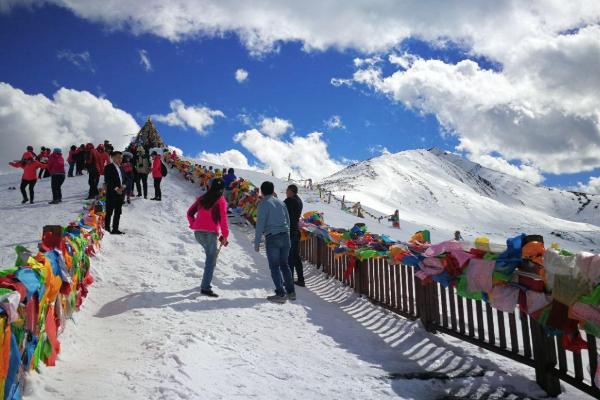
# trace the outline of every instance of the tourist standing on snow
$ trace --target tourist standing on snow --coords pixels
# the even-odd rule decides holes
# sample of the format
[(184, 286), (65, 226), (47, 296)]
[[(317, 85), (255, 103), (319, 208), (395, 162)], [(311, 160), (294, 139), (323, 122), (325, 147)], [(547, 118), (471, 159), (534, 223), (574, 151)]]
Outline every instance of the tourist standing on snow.
[(204, 271), (201, 284), (201, 293), (210, 297), (219, 297), (213, 292), (211, 284), (218, 255), (217, 240), (224, 246), (227, 246), (229, 231), (227, 219), (227, 205), (223, 196), (224, 188), (223, 180), (219, 179), (214, 179), (208, 191), (197, 199), (188, 210), (187, 215), (190, 227), (194, 232), (195, 237), (199, 244), (203, 247), (206, 257)]
[[(125, 187), (124, 174), (121, 167), (122, 159), (122, 152), (116, 151), (111, 154), (112, 162), (105, 167), (104, 180), (106, 188), (106, 205), (105, 230), (113, 234), (125, 234), (119, 230), (119, 224), (122, 211), (122, 207), (124, 200)], [(112, 220), (112, 230), (111, 227), (111, 218)]]
[(392, 223), (393, 228), (400, 228), (400, 221), (399, 214), (399, 210), (395, 210), (394, 214), (391, 215), (390, 219), (389, 219)]
[(68, 165), (69, 163), (68, 177), (73, 177), (73, 173), (75, 168), (76, 161), (75, 160), (75, 156), (77, 152), (77, 147), (73, 144), (70, 148), (67, 159)]
[(151, 166), (152, 176), (154, 181), (154, 185), (155, 195), (151, 200), (161, 201), (161, 181), (166, 171), (166, 167), (164, 167), (162, 162), (161, 157), (156, 151), (153, 151), (151, 155), (152, 157), (152, 168)]
[(132, 161), (133, 157), (133, 154), (127, 151), (123, 153), (122, 169), (124, 173), (124, 184), (126, 187), (126, 200), (129, 205), (131, 202), (131, 196), (133, 196), (134, 176), (134, 170)]
[(75, 175), (79, 176), (83, 175), (83, 171), (85, 167), (85, 145), (81, 144), (79, 148), (77, 150), (74, 157), (76, 166), (76, 170)]
[(88, 177), (89, 191), (87, 199), (94, 199), (99, 193), (98, 189), (99, 179), (100, 175), (98, 171), (98, 166), (100, 162), (98, 153), (92, 143), (86, 144), (85, 163), (88, 173)]
[(235, 175), (234, 170), (233, 168), (229, 168), (229, 169), (223, 178), (223, 180), (225, 188), (225, 198), (228, 204), (231, 202), (232, 187), (232, 183), (237, 179)]
[[(35, 159), (33, 154), (27, 150), (22, 156), (22, 160), (11, 162), (8, 164), (16, 168), (21, 168), (24, 170), (20, 187), (20, 190), (23, 197), (22, 204), (26, 203), (28, 200), (32, 205), (34, 202), (34, 188), (38, 178), (37, 171), (38, 168), (42, 169), (46, 168), (46, 165), (41, 163)], [(26, 190), (27, 186), (29, 191), (29, 196), (28, 198)]]
[(137, 192), (137, 198), (143, 195), (146, 200), (148, 191), (147, 184), (148, 175), (150, 171), (150, 161), (143, 147), (137, 147), (137, 156), (135, 164), (135, 180)]
[(99, 144), (97, 148), (98, 158), (98, 172), (100, 176), (104, 175), (104, 169), (110, 162), (110, 153), (106, 151), (106, 150), (103, 144)]
[[(38, 161), (42, 163), (42, 164), (46, 164), (48, 162), (48, 158), (50, 154), (50, 150), (43, 146), (42, 146), (40, 152), (37, 157)], [(38, 178), (44, 178), (49, 176), (49, 175), (48, 171), (44, 168), (45, 169), (40, 169)]]
[(59, 148), (54, 148), (53, 151), (49, 157), (47, 167), (51, 177), (52, 201), (48, 204), (59, 204), (62, 200), (62, 192), (61, 188), (65, 180), (65, 164), (64, 159), (62, 155), (62, 150)]
[(455, 230), (454, 236), (454, 240), (457, 241), (464, 241), (463, 236), (462, 238), (461, 232), (457, 230), (456, 232)]
[(273, 282), (275, 286), (275, 295), (267, 298), (270, 302), (285, 303), (287, 299), (295, 300), (296, 296), (292, 274), (288, 264), (288, 259), (291, 245), (290, 242), (290, 221), (287, 209), (284, 203), (274, 196), (274, 183), (267, 181), (262, 183), (260, 188), (263, 198), (258, 205), (257, 212), (257, 218), (255, 232), (255, 252), (259, 251), (263, 233), (265, 238), (266, 253)]
[(290, 222), (290, 243), (291, 245), (288, 260), (293, 279), (295, 269), (298, 279), (295, 283), (299, 286), (305, 287), (303, 267), (302, 260), (299, 253), (300, 239), (299, 221), (302, 214), (303, 204), (298, 194), (298, 187), (292, 183), (286, 190), (286, 198), (284, 202), (287, 208)]

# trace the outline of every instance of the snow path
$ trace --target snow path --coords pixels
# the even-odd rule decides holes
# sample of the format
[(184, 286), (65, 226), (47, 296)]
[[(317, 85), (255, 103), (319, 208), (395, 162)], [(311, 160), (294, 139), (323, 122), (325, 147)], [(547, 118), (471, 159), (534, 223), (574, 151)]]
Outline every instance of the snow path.
[[(121, 228), (128, 233), (123, 237), (107, 235), (102, 243), (103, 249), (91, 264), (96, 280), (81, 311), (60, 338), (63, 347), (57, 365), (29, 375), (25, 399), (213, 399), (252, 398), (268, 399), (373, 398), (435, 399), (450, 398), (514, 398), (510, 393), (526, 393), (535, 397), (545, 395), (534, 382), (532, 369), (453, 339), (424, 333), (419, 324), (405, 320), (372, 305), (335, 281), (326, 279), (319, 271), (309, 268), (307, 273), (308, 289), (298, 289), (298, 302), (281, 305), (269, 304), (263, 299), (273, 291), (265, 256), (253, 251), (250, 232), (240, 227), (232, 227), (231, 244), (220, 254), (213, 284), (221, 297), (215, 300), (197, 296), (203, 264), (203, 254), (188, 228), (185, 213), (195, 194), (194, 187), (173, 174), (164, 181), (163, 203), (136, 200), (124, 209)], [(3, 208), (2, 215), (14, 223), (29, 218), (18, 239), (34, 241), (39, 237), (40, 221), (46, 221), (49, 214), (58, 224), (67, 221), (80, 206), (75, 203), (53, 208), (15, 208), (9, 215)], [(68, 181), (70, 194), (83, 192), (79, 178)], [(588, 398), (571, 389), (562, 398)], [(2, 255), (7, 256), (8, 240), (4, 234)], [(6, 207), (8, 198), (3, 189), (0, 199)], [(438, 373), (442, 379), (429, 379)]]

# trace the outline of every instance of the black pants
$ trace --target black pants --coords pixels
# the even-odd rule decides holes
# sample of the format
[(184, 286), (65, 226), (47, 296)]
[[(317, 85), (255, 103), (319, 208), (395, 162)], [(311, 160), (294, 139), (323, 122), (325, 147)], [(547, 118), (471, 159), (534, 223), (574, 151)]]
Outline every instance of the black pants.
[(76, 161), (76, 175), (83, 175), (84, 163), (83, 161)]
[(92, 198), (97, 196), (99, 193), (98, 189), (99, 179), (100, 177), (98, 172), (95, 166), (88, 166), (88, 177), (89, 191), (88, 198)]
[(65, 180), (65, 175), (63, 174), (53, 174), (55, 175), (51, 175), (51, 181), (52, 197), (54, 202), (58, 201), (58, 202), (62, 201), (62, 192), (61, 187)]
[(154, 178), (154, 182), (155, 198), (157, 199), (161, 199), (161, 190), (160, 186), (162, 178)]
[(142, 194), (142, 190), (143, 188), (143, 192), (144, 198), (147, 198), (147, 190), (148, 192), (147, 184), (148, 174), (138, 173), (136, 173), (135, 180), (137, 192), (138, 196)]
[(119, 225), (121, 213), (122, 213), (123, 197), (122, 195), (115, 196), (107, 197), (106, 207), (105, 226), (105, 230), (111, 231), (111, 217), (112, 219), (112, 230), (115, 231), (119, 230)]
[(292, 229), (290, 232), (290, 240), (291, 244), (288, 263), (292, 272), (292, 278), (294, 274), (294, 269), (296, 272), (298, 277), (298, 281), (304, 282), (304, 274), (302, 260), (300, 256), (299, 250), (300, 240), (300, 232), (296, 229)]
[[(35, 180), (23, 180), (21, 181), (20, 190), (23, 196), (23, 200), (28, 200), (32, 202), (34, 201), (34, 187), (37, 181)], [(26, 190), (27, 186), (29, 187), (29, 198), (28, 198)]]

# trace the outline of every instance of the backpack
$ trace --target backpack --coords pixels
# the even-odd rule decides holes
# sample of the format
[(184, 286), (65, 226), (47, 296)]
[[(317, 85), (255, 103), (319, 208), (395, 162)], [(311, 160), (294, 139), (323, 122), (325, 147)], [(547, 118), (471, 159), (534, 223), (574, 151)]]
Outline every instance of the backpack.
[(161, 160), (161, 173), (162, 177), (166, 177), (168, 173), (168, 171), (164, 163), (163, 164)]

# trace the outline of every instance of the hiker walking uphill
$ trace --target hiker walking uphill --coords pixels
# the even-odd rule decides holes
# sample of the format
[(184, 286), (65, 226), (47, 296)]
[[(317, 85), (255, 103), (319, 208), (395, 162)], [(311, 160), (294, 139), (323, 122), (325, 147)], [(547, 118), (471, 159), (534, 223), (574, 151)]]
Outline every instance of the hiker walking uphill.
[(59, 148), (55, 148), (52, 153), (49, 157), (47, 167), (51, 177), (52, 201), (48, 204), (59, 204), (62, 200), (62, 186), (65, 180), (65, 170), (64, 159), (62, 155), (62, 150)]
[[(106, 189), (106, 205), (105, 230), (113, 234), (125, 234), (119, 230), (120, 217), (122, 212), (122, 207), (124, 200), (125, 188), (124, 174), (121, 168), (122, 158), (122, 153), (117, 151), (116, 151), (111, 154), (112, 162), (106, 166), (105, 171), (104, 178)], [(111, 218), (112, 220), (112, 231), (111, 228)]]
[(291, 246), (290, 241), (290, 222), (288, 212), (285, 204), (274, 196), (274, 186), (272, 182), (266, 181), (261, 184), (260, 190), (264, 197), (258, 205), (256, 226), (255, 231), (255, 252), (259, 251), (263, 233), (265, 236), (265, 243), (268, 262), (275, 289), (275, 295), (267, 298), (270, 302), (285, 303), (287, 299), (295, 300), (296, 296), (292, 274), (288, 264), (289, 251)]
[(151, 169), (154, 183), (155, 196), (151, 200), (161, 201), (162, 192), (161, 191), (161, 181), (163, 177), (167, 175), (167, 170), (162, 162), (161, 157), (156, 151), (151, 152), (152, 160), (152, 165)]
[[(22, 204), (26, 203), (28, 200), (32, 205), (34, 202), (34, 188), (38, 178), (37, 171), (38, 168), (45, 169), (46, 165), (36, 160), (31, 152), (27, 151), (22, 156), (22, 160), (11, 162), (8, 164), (16, 168), (21, 168), (24, 170), (20, 186), (20, 190), (23, 197)], [(29, 196), (27, 195), (26, 188), (28, 188)]]
[(135, 181), (137, 192), (137, 197), (141, 197), (143, 193), (144, 199), (147, 199), (147, 195), (148, 189), (147, 185), (148, 175), (150, 171), (150, 161), (143, 147), (139, 147), (137, 150), (137, 156), (135, 160)]
[(214, 179), (208, 191), (197, 199), (188, 210), (187, 215), (190, 227), (194, 232), (195, 237), (198, 242), (203, 248), (206, 256), (203, 276), (201, 286), (201, 294), (211, 297), (219, 297), (212, 289), (211, 283), (218, 255), (217, 238), (220, 232), (218, 240), (223, 246), (227, 246), (229, 231), (227, 219), (227, 205), (223, 196), (224, 188), (224, 184), (222, 179)]
[(299, 221), (302, 214), (303, 204), (298, 194), (298, 187), (293, 184), (288, 186), (286, 193), (286, 198), (284, 201), (289, 215), (290, 223), (290, 242), (289, 265), (293, 278), (295, 270), (299, 279), (294, 283), (300, 286), (305, 287), (303, 267), (302, 260), (300, 256), (300, 236)]

